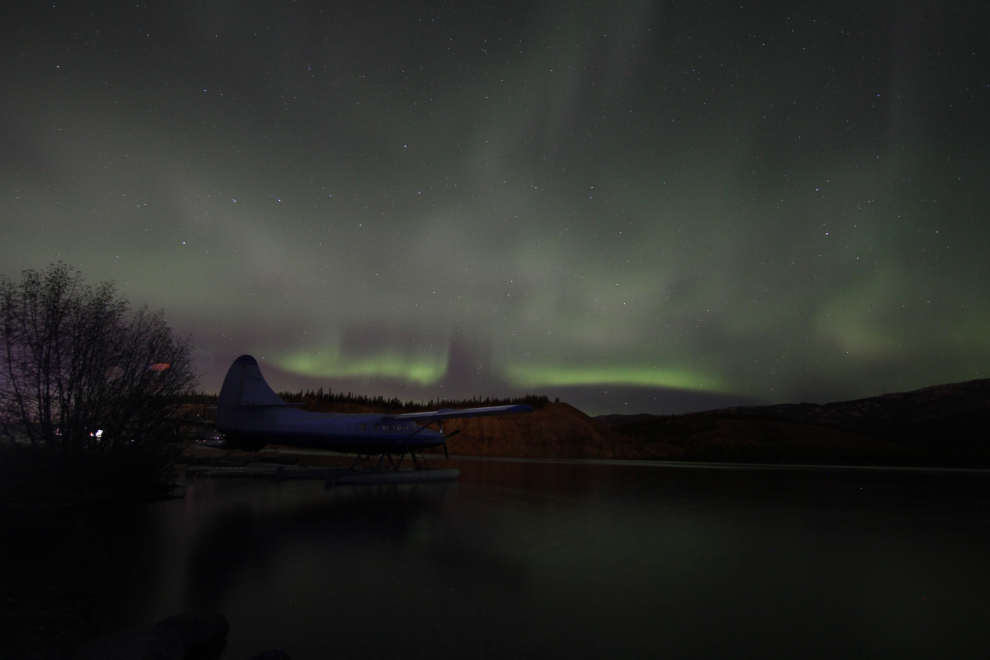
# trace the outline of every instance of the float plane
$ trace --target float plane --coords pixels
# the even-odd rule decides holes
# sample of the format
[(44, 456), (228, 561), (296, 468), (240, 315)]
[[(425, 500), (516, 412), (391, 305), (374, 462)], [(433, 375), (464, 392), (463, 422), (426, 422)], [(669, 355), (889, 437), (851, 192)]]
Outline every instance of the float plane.
[[(378, 467), (384, 466), (385, 457), (395, 470), (408, 453), (417, 468), (416, 453), (428, 448), (442, 446), (447, 456), (446, 440), (459, 431), (446, 435), (442, 431), (442, 421), (448, 419), (533, 412), (532, 407), (521, 404), (398, 414), (373, 414), (317, 413), (299, 409), (302, 404), (285, 403), (267, 384), (255, 359), (249, 355), (242, 355), (234, 361), (227, 373), (218, 398), (216, 410), (216, 428), (230, 448), (256, 451), (270, 444), (357, 454), (360, 461), (378, 455)], [(428, 427), (437, 424), (437, 431)]]

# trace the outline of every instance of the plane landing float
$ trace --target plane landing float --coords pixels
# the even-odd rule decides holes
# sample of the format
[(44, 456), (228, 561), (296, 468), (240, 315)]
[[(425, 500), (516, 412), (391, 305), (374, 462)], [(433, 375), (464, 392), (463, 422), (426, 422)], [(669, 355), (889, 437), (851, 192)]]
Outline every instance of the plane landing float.
[[(463, 409), (443, 409), (435, 411), (389, 415), (372, 414), (317, 413), (299, 409), (300, 405), (283, 402), (266, 382), (255, 359), (248, 355), (242, 355), (234, 361), (227, 373), (217, 402), (216, 427), (231, 448), (256, 451), (269, 444), (273, 444), (357, 454), (361, 457), (379, 456), (378, 466), (383, 465), (386, 456), (395, 470), (399, 465), (392, 460), (393, 455), (399, 456), (399, 464), (406, 454), (410, 454), (416, 467), (415, 454), (423, 449), (442, 446), (446, 455), (446, 439), (454, 434), (445, 435), (441, 428), (442, 420), (448, 419), (533, 412), (532, 406), (524, 405), (495, 406)], [(435, 422), (437, 430), (429, 428)]]

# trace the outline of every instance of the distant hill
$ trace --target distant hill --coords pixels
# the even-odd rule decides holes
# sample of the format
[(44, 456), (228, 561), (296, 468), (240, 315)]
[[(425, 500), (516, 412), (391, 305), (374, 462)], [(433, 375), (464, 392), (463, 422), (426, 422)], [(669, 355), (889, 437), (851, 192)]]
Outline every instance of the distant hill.
[(646, 413), (638, 414), (612, 414), (595, 416), (594, 419), (603, 425), (609, 428), (633, 422), (648, 421), (662, 416)]
[(981, 443), (987, 440), (990, 417), (990, 378), (957, 383), (940, 385), (907, 392), (887, 394), (869, 398), (818, 405), (810, 403), (777, 405), (773, 406), (728, 408), (723, 412), (744, 415), (754, 415), (804, 423), (810, 423), (842, 429), (892, 441), (913, 448), (920, 448), (934, 441), (966, 445), (976, 441)]
[(678, 416), (637, 415), (633, 416), (609, 415), (598, 418), (613, 431), (627, 438), (676, 446), (680, 455), (689, 460), (748, 460), (792, 462), (828, 462), (964, 465), (990, 465), (990, 378), (862, 399), (824, 404), (810, 403), (736, 407)]

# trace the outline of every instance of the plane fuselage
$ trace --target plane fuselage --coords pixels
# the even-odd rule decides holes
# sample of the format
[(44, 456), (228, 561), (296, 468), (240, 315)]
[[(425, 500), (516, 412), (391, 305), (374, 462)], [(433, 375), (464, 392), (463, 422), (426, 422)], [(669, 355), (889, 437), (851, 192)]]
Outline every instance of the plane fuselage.
[(391, 415), (370, 414), (316, 413), (288, 407), (262, 406), (241, 408), (235, 419), (223, 425), (218, 417), (217, 429), (233, 446), (262, 447), (268, 443), (307, 448), (346, 452), (371, 453), (400, 452), (405, 448), (416, 450), (443, 445), (444, 435), (439, 431), (424, 427), (414, 421), (398, 419)]
[[(525, 413), (533, 411), (529, 405), (504, 405), (454, 410), (450, 409), (389, 415), (375, 414), (320, 413), (300, 410), (298, 405), (285, 403), (267, 384), (255, 359), (248, 355), (242, 355), (234, 361), (227, 373), (218, 398), (216, 427), (232, 447), (253, 450), (272, 444), (363, 454), (403, 454), (443, 445), (446, 439), (439, 427), (444, 419)], [(437, 430), (428, 427), (437, 424)]]

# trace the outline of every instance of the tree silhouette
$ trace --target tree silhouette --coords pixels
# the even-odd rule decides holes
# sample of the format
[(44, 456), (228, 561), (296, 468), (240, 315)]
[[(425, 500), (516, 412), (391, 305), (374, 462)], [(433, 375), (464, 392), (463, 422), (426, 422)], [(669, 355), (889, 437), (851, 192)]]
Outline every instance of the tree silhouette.
[(112, 281), (91, 287), (84, 284), (81, 274), (59, 261), (43, 271), (26, 270), (20, 282), (0, 278), (0, 434), (17, 449), (29, 450), (35, 459), (72, 484), (120, 494), (154, 495), (168, 492), (170, 462), (175, 458), (174, 423), (169, 419), (177, 397), (190, 392), (196, 381), (187, 341), (175, 337), (160, 312), (150, 313), (146, 307), (132, 312), (127, 301), (119, 297)]

